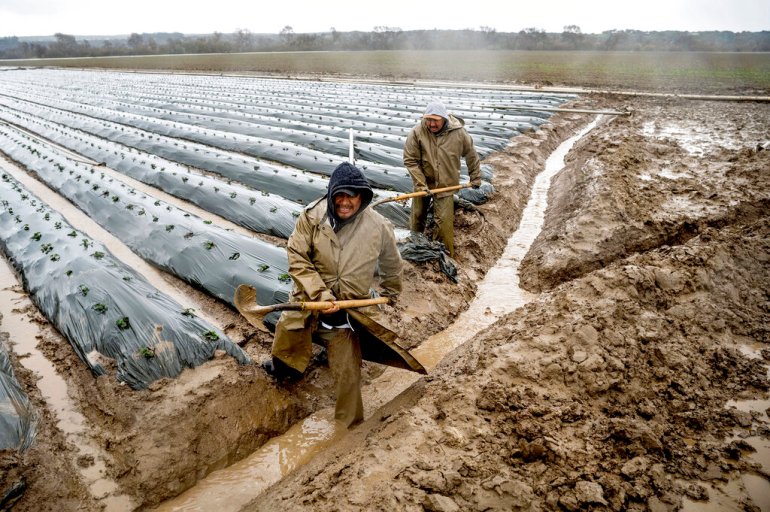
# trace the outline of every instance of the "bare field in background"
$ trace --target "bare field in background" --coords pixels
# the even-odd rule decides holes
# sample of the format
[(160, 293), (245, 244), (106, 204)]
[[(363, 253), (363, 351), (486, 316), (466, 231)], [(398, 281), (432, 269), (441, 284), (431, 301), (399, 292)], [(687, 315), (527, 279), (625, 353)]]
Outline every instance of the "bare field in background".
[(177, 55), (60, 59), (0, 60), (0, 66), (50, 66), (116, 69), (194, 71), (224, 73), (252, 73), (288, 76), (324, 75), (351, 76), (404, 81), (433, 79), (534, 85), (575, 86), (590, 88), (685, 93), (770, 95), (770, 53), (661, 52), (446, 51), (362, 51), (358, 52), (293, 52)]

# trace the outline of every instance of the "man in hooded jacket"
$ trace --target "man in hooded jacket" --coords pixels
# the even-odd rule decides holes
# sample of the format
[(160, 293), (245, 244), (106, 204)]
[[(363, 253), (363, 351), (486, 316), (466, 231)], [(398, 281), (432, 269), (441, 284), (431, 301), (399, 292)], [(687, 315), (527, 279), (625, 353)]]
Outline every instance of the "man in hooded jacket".
[[(348, 163), (342, 163), (334, 170), (329, 183), (327, 195), (309, 205), (300, 216), (288, 241), (289, 272), (294, 282), (292, 301), (329, 301), (371, 298), (370, 292), (378, 279), (381, 295), (395, 298), (401, 291), (402, 261), (396, 244), (392, 224), (368, 206), (373, 199), (373, 191), (359, 169)], [(336, 305), (320, 313), (305, 311), (284, 311), (277, 325), (272, 350), (272, 360), (262, 363), (268, 372), (278, 377), (289, 375), (300, 376), (311, 360), (313, 340), (326, 348), (329, 365), (335, 378), (336, 392), (335, 418), (349, 426), (364, 419), (360, 385), (360, 368), (362, 360), (362, 338), (364, 338), (364, 358), (382, 363), (423, 372), (423, 367), (395, 342), (395, 334), (381, 325), (382, 317), (377, 306), (342, 310)]]
[[(465, 159), (472, 186), (477, 189), (481, 184), (480, 160), (475, 150), (472, 139), (465, 129), (463, 119), (449, 113), (441, 102), (431, 102), (427, 106), (422, 119), (411, 131), (404, 146), (403, 161), (412, 178), (414, 191), (422, 191), (459, 185), (461, 158)], [(453, 192), (445, 192), (439, 194), (413, 198), (410, 223), (411, 231), (424, 232), (428, 212), (432, 201), (434, 219), (438, 228), (435, 238), (443, 242), (450, 255), (454, 257), (454, 205)]]

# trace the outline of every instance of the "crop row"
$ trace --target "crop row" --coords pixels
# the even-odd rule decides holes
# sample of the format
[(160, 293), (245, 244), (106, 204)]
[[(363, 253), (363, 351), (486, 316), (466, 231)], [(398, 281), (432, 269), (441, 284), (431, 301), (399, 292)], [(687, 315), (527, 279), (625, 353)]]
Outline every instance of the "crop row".
[[(101, 162), (133, 178), (195, 203), (205, 209), (254, 231), (288, 238), (303, 203), (307, 203), (325, 194), (329, 178), (275, 167), (266, 168), (244, 158), (235, 158), (196, 144), (181, 143), (175, 139), (125, 127), (116, 123), (101, 121), (24, 101), (11, 101), (0, 95), (0, 119), (22, 127), (96, 161)], [(387, 203), (377, 208), (398, 227), (408, 226), (408, 211), (402, 204)], [(217, 172), (225, 181), (194, 170), (192, 165)], [(135, 147), (146, 148), (173, 158), (169, 159), (140, 150)], [(392, 196), (391, 192), (376, 190), (375, 197)], [(244, 183), (254, 188), (248, 189), (238, 183)]]
[(67, 339), (79, 357), (98, 375), (107, 372), (102, 363), (106, 357), (114, 361), (119, 379), (140, 390), (155, 380), (178, 375), (183, 368), (197, 366), (212, 358), (215, 350), (223, 350), (242, 363), (249, 362), (246, 354), (220, 331), (152, 286), (147, 280), (117, 259), (101, 244), (73, 227), (62, 217), (7, 174), (3, 174), (0, 183), (0, 247), (20, 275), (34, 303), (48, 319)]
[(242, 283), (251, 283), (255, 286), (260, 304), (270, 304), (287, 301), (291, 281), (287, 271), (287, 258), (284, 250), (260, 240), (229, 231), (149, 195), (138, 192), (120, 181), (101, 173), (98, 167), (81, 164), (9, 126), (0, 126), (0, 150), (70, 201), (119, 239), (142, 258), (231, 305), (235, 289)]

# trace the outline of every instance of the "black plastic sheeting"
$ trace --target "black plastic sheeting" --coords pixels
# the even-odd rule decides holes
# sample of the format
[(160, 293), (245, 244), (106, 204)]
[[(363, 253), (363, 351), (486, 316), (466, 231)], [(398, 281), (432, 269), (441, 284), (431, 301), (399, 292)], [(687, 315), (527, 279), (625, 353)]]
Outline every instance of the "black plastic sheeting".
[(15, 377), (10, 360), (4, 346), (0, 343), (0, 450), (14, 450), (24, 452), (32, 443), (36, 435), (38, 419), (25, 392)]
[(3, 174), (0, 185), (0, 247), (20, 276), (25, 289), (41, 312), (67, 339), (79, 357), (97, 375), (107, 373), (101, 362), (104, 357), (115, 360), (118, 379), (136, 389), (142, 389), (160, 378), (177, 376), (184, 368), (197, 366), (213, 358), (215, 350), (222, 350), (243, 364), (250, 362), (248, 356), (221, 331), (159, 291), (140, 275), (117, 259), (101, 244), (75, 229), (62, 217), (7, 174)]
[(20, 126), (92, 160), (101, 163), (130, 177), (177, 197), (187, 200), (208, 211), (216, 214), (254, 231), (284, 238), (288, 238), (302, 209), (301, 205), (270, 193), (251, 190), (241, 185), (226, 182), (189, 169), (185, 166), (84, 133), (63, 126), (55, 129), (41, 120), (0, 109), (0, 118)]
[(441, 271), (451, 280), (456, 283), (457, 281), (457, 268), (453, 259), (449, 256), (443, 243), (439, 241), (431, 240), (422, 233), (413, 233), (408, 237), (398, 242), (399, 251), (403, 259), (413, 262), (420, 263), (437, 260)]
[[(307, 204), (325, 194), (328, 186), (328, 178), (303, 171), (278, 167), (247, 156), (234, 157), (230, 154), (200, 144), (185, 142), (180, 149), (179, 140), (143, 131), (125, 128), (115, 123), (94, 120), (79, 114), (75, 114), (18, 100), (11, 102), (0, 96), (0, 104), (7, 108), (0, 110), (0, 118), (28, 129), (99, 162), (103, 162), (136, 179), (161, 188), (175, 196), (179, 191), (186, 200), (189, 190), (202, 180), (183, 175), (189, 165), (218, 174), (228, 180), (258, 189), (257, 198), (263, 194), (276, 194), (275, 202), (283, 198), (292, 203)], [(243, 208), (229, 206), (227, 199), (235, 192), (250, 204), (254, 194), (244, 196), (235, 186), (217, 198), (199, 188), (191, 193), (189, 199), (204, 208), (255, 231), (264, 232), (264, 218), (275, 219), (279, 225), (266, 229), (284, 232), (288, 229), (287, 222), (293, 227), (295, 219), (294, 208), (290, 208), (291, 218), (275, 218), (272, 208), (282, 209), (274, 203), (268, 207), (268, 215), (258, 212), (247, 212), (242, 216)], [(398, 227), (407, 227), (409, 223), (409, 212), (403, 204), (387, 203), (378, 207), (378, 211)], [(125, 149), (116, 155), (100, 146), (112, 144)], [(77, 140), (65, 135), (64, 130), (80, 134), (87, 142)], [(375, 188), (375, 199), (395, 194)], [(61, 127), (59, 132), (49, 127), (43, 119), (58, 123)], [(157, 176), (163, 168), (172, 175)], [(173, 175), (172, 167), (185, 170)], [(120, 163), (116, 165), (116, 157), (122, 152)], [(199, 204), (195, 198), (203, 195)], [(492, 179), (489, 170), (486, 179)], [(221, 189), (229, 188), (211, 184)], [(180, 182), (188, 187), (179, 186)]]
[(101, 174), (99, 168), (80, 164), (8, 127), (0, 125), (0, 150), (32, 172), (118, 238), (143, 259), (220, 299), (233, 306), (234, 291), (240, 284), (248, 283), (255, 287), (260, 304), (266, 305), (288, 301), (292, 280), (287, 273), (288, 263), (285, 250), (258, 239), (229, 231), (158, 199), (136, 191), (122, 182)]

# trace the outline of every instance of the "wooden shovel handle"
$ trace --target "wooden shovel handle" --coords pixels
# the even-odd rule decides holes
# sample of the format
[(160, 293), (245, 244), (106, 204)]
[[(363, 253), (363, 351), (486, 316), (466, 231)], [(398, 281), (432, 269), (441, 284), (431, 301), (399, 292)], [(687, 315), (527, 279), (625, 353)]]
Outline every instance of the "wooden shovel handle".
[[(420, 197), (428, 195), (428, 191), (418, 191), (388, 198), (385, 198), (375, 202), (372, 206), (376, 206), (384, 203), (405, 200), (416, 197)], [(471, 182), (459, 185), (439, 188), (430, 190), (430, 193), (435, 194), (453, 191), (471, 187)]]
[(249, 308), (247, 312), (259, 315), (264, 315), (274, 311), (297, 310), (322, 311), (331, 308), (336, 303), (341, 309), (345, 309), (380, 304), (385, 304), (389, 302), (389, 297), (379, 297), (367, 299), (339, 300), (333, 303), (330, 301), (318, 301), (292, 302)]

